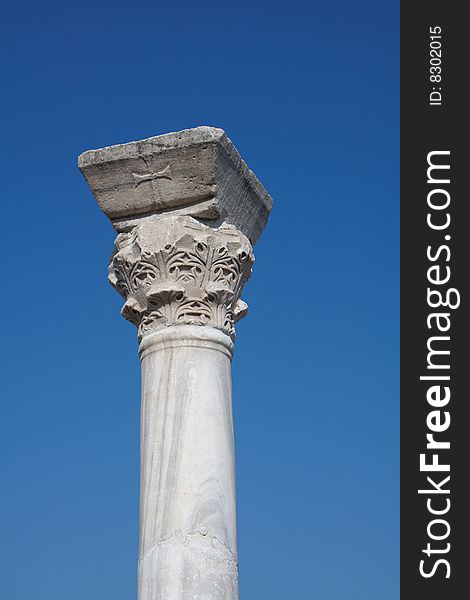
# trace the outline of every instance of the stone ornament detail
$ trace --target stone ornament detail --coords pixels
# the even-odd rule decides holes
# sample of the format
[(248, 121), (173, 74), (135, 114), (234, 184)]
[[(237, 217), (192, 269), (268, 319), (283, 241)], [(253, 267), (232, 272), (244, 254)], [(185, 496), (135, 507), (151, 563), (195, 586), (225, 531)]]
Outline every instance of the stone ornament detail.
[(254, 258), (250, 241), (232, 225), (223, 225), (216, 229), (205, 226), (191, 217), (177, 216), (156, 218), (136, 226), (131, 232), (121, 234), (116, 238), (115, 249), (109, 268), (109, 281), (125, 300), (121, 313), (128, 320), (137, 326), (139, 340), (148, 333), (162, 327), (183, 324), (210, 326), (222, 330), (233, 339), (235, 338), (235, 323), (247, 313), (247, 306), (240, 298), (243, 286), (250, 276)]

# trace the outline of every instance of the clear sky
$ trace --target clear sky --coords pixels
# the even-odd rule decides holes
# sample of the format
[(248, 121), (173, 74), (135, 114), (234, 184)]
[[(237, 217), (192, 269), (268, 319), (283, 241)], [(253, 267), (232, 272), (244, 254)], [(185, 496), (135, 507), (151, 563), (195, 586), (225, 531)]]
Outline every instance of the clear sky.
[(257, 264), (244, 293), (251, 315), (239, 324), (234, 363), (234, 406), (237, 454), (240, 578), (241, 600), (396, 600), (398, 596), (398, 281), (399, 1), (239, 2), (21, 3), (20, 8), (3, 8), (1, 30), (2, 295), (0, 446), (0, 596), (6, 600), (129, 600), (136, 597), (139, 469), (139, 370), (135, 329), (120, 317), (121, 300), (105, 280), (115, 232), (96, 204), (75, 163), (81, 151), (205, 124), (223, 127), (275, 200), (270, 221), (255, 249)]

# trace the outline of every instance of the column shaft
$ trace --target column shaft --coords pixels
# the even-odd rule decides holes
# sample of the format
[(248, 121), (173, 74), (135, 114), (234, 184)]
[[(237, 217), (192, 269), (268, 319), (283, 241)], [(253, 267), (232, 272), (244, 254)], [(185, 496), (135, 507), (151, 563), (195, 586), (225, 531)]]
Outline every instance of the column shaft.
[(140, 346), (142, 366), (141, 451), (141, 500), (139, 566), (139, 600), (238, 600), (234, 449), (231, 395), (231, 360), (232, 342), (226, 334), (214, 328), (184, 325), (168, 327), (145, 336)]

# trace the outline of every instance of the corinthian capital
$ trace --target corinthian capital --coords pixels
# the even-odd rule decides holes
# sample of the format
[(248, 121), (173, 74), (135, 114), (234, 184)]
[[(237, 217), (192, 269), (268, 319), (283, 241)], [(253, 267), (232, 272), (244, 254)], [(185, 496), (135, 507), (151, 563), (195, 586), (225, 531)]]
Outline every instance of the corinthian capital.
[(123, 233), (118, 236), (109, 268), (109, 281), (125, 299), (122, 315), (137, 326), (140, 338), (149, 332), (164, 326), (181, 324), (208, 325), (223, 331), (234, 338), (234, 323), (246, 313), (246, 304), (239, 299), (244, 284), (250, 276), (254, 258), (249, 240), (232, 226), (226, 225), (216, 229), (210, 228), (187, 216), (169, 216), (147, 221), (138, 225), (129, 233)]

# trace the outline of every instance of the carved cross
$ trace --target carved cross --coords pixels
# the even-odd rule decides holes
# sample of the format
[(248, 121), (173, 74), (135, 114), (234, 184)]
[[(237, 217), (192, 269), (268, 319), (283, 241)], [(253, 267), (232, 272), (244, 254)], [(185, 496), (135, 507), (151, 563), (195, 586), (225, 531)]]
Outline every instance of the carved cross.
[(147, 181), (152, 181), (156, 179), (163, 178), (172, 180), (172, 177), (170, 165), (169, 165), (164, 169), (157, 172), (150, 172), (142, 174), (133, 173), (134, 182), (136, 187), (141, 183)]

